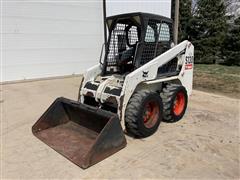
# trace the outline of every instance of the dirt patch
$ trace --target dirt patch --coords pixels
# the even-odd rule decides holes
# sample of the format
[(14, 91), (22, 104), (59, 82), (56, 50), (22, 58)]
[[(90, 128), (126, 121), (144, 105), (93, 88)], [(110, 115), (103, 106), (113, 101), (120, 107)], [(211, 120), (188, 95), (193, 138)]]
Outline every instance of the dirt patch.
[(193, 91), (193, 95), (189, 99), (189, 103), (187, 111), (183, 119), (176, 123), (161, 123), (160, 127), (156, 133), (150, 137), (143, 139), (137, 139), (127, 136), (127, 147), (110, 157), (86, 170), (83, 170), (71, 162), (40, 141), (32, 134), (31, 129), (32, 126), (42, 114), (57, 97), (62, 96), (72, 99), (77, 99), (78, 90), (81, 79), (76, 77), (63, 79), (4, 85), (4, 91), (3, 96), (4, 102), (0, 104), (3, 108), (3, 116), (1, 133), (2, 147), (1, 157), (2, 169), (2, 179), (113, 179), (141, 179), (145, 178), (160, 179), (168, 179), (172, 178), (179, 179), (240, 179), (239, 168), (239, 100), (199, 91)]

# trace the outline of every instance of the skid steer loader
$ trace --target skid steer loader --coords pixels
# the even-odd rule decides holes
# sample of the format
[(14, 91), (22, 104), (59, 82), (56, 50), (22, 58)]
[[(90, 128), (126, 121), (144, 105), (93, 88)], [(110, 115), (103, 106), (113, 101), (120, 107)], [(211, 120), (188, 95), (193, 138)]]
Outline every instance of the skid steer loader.
[(131, 13), (108, 17), (106, 21), (109, 32), (108, 40), (106, 46), (102, 50), (99, 64), (87, 70), (85, 74), (79, 90), (79, 95), (78, 102), (64, 98), (58, 98), (39, 119), (32, 128), (33, 134), (51, 147), (82, 168), (86, 168), (100, 161), (118, 151), (126, 146), (126, 141), (122, 127), (125, 127), (126, 132), (136, 137), (147, 137), (153, 134), (158, 128), (161, 121), (170, 122), (175, 122), (181, 119), (185, 112), (188, 102), (188, 98), (192, 91), (194, 50), (194, 46), (188, 41), (184, 41), (178, 45), (174, 45), (173, 41), (172, 20), (168, 18), (157, 15), (145, 13)]

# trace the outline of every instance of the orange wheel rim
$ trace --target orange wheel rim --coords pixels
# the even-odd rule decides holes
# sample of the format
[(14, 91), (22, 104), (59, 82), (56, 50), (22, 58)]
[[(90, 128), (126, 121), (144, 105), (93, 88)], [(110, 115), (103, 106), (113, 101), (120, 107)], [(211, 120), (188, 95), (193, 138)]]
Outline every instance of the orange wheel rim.
[(178, 92), (175, 99), (174, 104), (173, 110), (174, 114), (178, 116), (179, 115), (183, 112), (185, 105), (185, 97), (183, 92)]
[(157, 123), (159, 116), (160, 111), (159, 108), (160, 110), (158, 103), (155, 101), (151, 101), (146, 104), (144, 109), (143, 120), (145, 127), (150, 128), (151, 128)]

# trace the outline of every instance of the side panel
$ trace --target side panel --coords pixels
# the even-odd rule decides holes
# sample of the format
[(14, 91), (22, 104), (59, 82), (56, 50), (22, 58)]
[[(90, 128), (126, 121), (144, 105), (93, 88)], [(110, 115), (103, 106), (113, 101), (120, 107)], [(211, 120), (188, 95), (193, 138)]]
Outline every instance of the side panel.
[[(193, 49), (190, 51), (186, 50), (190, 45), (191, 43), (187, 41), (183, 41), (183, 42), (179, 44), (174, 47), (156, 58), (138, 69), (126, 76), (125, 81), (123, 87), (122, 94), (120, 95), (124, 96), (123, 103), (122, 112), (122, 120), (124, 119), (125, 111), (128, 102), (133, 93), (134, 93), (135, 89), (139, 83), (143, 82), (156, 80), (158, 68), (163, 65), (170, 61), (178, 55), (183, 52), (184, 53), (190, 54), (191, 51), (193, 55)], [(192, 83), (187, 82), (192, 80), (192, 71), (188, 71), (190, 72), (185, 75), (187, 76), (182, 75), (185, 70), (183, 67), (179, 76), (183, 77), (178, 79), (182, 80), (184, 84), (184, 86), (187, 85), (186, 89), (189, 90), (189, 94), (191, 93), (191, 89)], [(191, 44), (192, 48), (194, 47)]]
[(188, 94), (188, 96), (190, 96), (192, 92), (193, 81), (193, 77), (194, 59), (194, 46), (190, 43), (189, 43), (187, 48), (186, 49), (185, 55), (182, 56), (183, 62), (184, 60), (182, 70), (179, 76), (180, 77), (178, 77), (182, 84), (186, 89)]

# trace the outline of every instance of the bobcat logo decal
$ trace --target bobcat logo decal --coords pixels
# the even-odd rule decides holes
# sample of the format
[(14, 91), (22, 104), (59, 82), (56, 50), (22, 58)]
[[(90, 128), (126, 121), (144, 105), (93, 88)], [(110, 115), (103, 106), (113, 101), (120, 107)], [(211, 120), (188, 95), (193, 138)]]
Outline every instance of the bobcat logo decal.
[(148, 77), (148, 75), (149, 71), (143, 71), (142, 77), (144, 77), (144, 78)]

